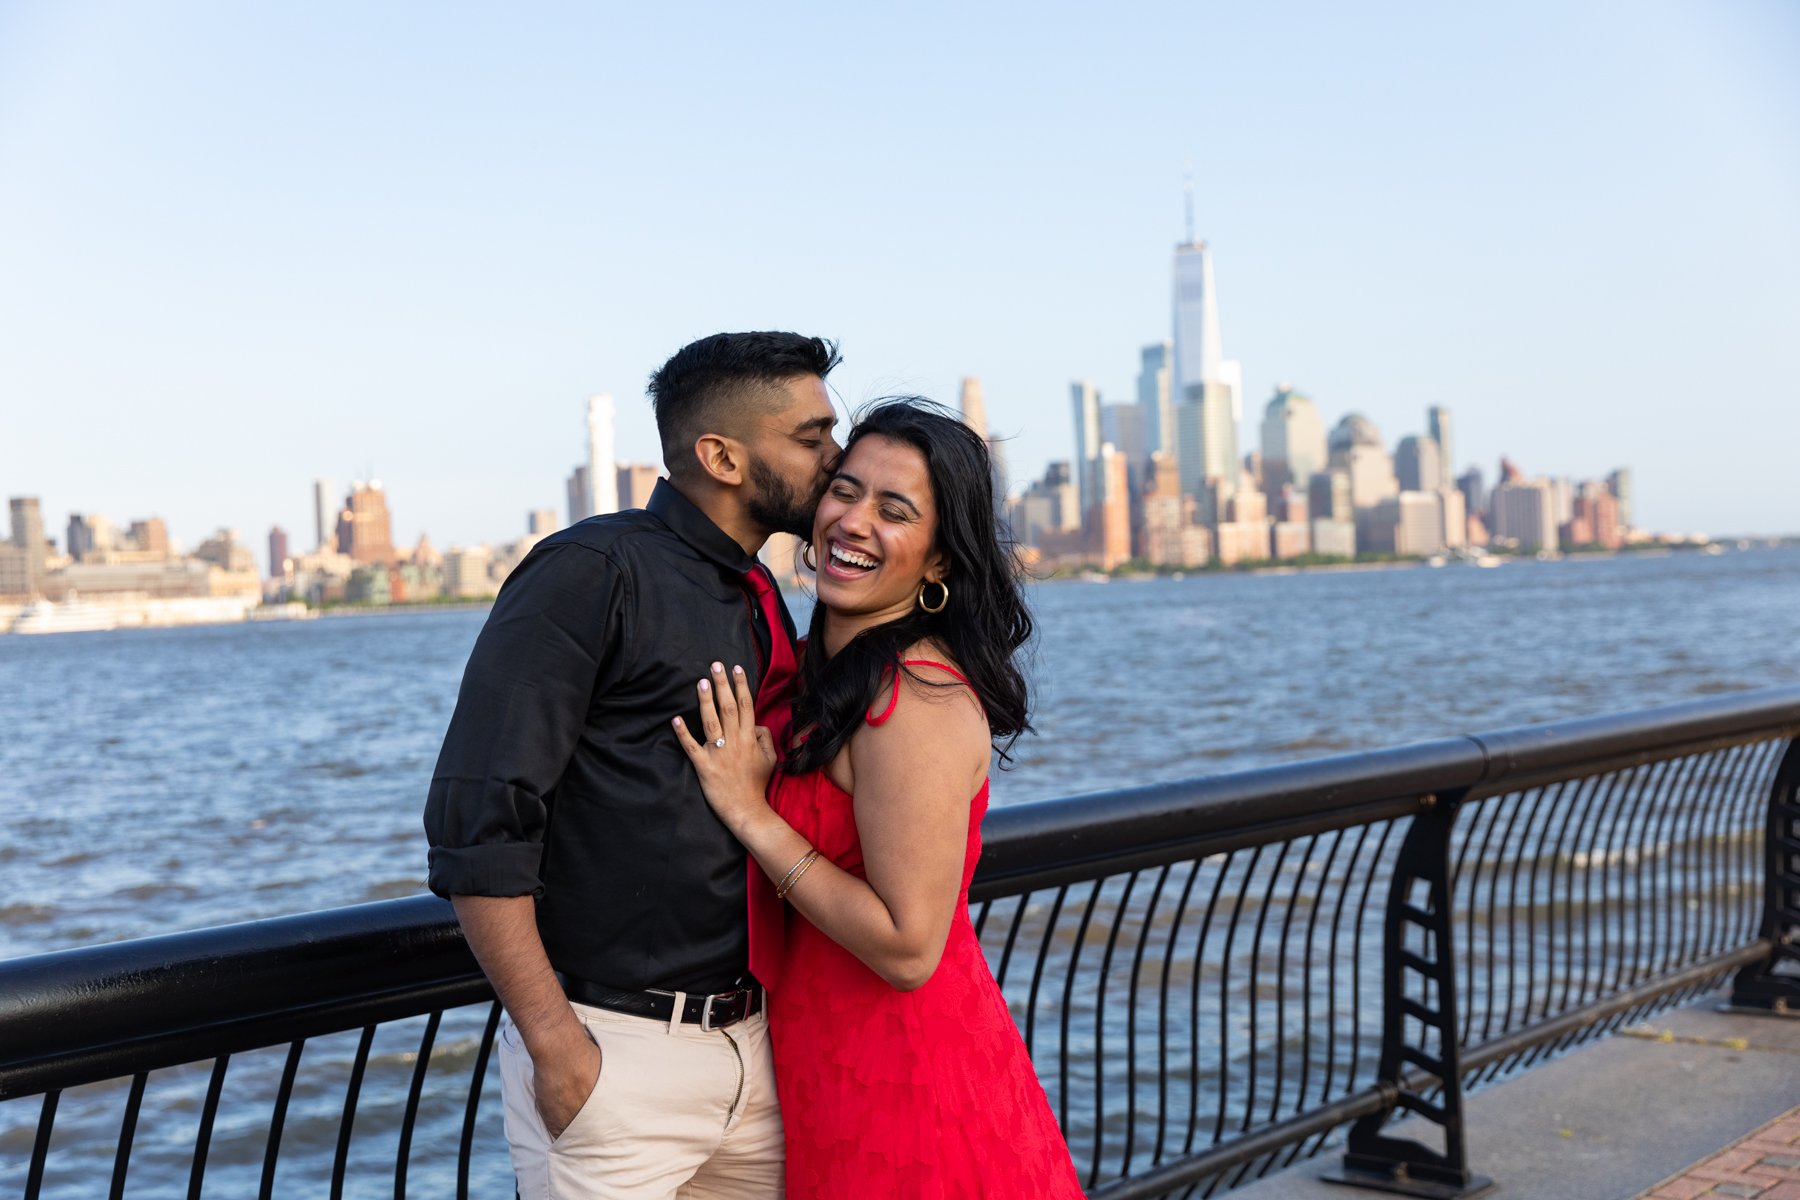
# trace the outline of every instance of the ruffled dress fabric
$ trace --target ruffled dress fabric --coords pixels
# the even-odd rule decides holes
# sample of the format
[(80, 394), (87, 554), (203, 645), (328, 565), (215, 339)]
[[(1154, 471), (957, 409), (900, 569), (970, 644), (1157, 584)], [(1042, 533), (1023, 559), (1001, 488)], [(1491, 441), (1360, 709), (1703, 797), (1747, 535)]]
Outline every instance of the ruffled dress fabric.
[[(961, 892), (943, 958), (930, 981), (912, 992), (898, 991), (788, 906), (781, 982), (770, 998), (770, 1025), (787, 1147), (786, 1194), (792, 1200), (892, 1197), (904, 1200), (1079, 1200), (1082, 1194), (1070, 1157), (1015, 1023), (985, 961), (969, 919), (966, 893), (981, 851), (979, 825), (989, 801), (985, 782), (971, 805)], [(865, 878), (851, 796), (818, 771), (796, 776), (778, 775), (771, 799), (777, 812), (840, 868)]]

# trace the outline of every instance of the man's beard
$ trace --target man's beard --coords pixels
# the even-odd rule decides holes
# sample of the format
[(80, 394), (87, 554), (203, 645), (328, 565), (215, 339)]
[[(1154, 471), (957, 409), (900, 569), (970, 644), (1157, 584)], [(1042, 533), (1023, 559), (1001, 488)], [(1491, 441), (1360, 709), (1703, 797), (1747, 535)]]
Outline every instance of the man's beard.
[(748, 515), (759, 524), (775, 533), (786, 533), (810, 540), (817, 504), (823, 489), (815, 489), (803, 494), (757, 459), (752, 458), (748, 465), (748, 479), (751, 489), (747, 504)]

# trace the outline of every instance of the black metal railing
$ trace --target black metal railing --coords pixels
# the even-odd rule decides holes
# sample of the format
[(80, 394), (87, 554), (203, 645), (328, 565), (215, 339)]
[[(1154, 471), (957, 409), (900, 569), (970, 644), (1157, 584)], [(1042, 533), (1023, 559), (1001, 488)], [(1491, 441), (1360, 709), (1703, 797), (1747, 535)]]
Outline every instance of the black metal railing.
[[(1089, 1192), (1100, 1198), (1212, 1195), (1345, 1139), (1344, 1177), (1413, 1194), (1456, 1195), (1480, 1189), (1461, 1130), (1465, 1091), (1734, 978), (1738, 1003), (1772, 1011), (1800, 1004), (1800, 687), (994, 810), (970, 905), (991, 965), (1023, 1032)], [(347, 1182), (393, 1177), (395, 1196), (511, 1194), (489, 1059), (498, 1012), (443, 903), (422, 897), (0, 962), (0, 1194), (93, 1196), (154, 1174), (164, 1195), (342, 1195)], [(1391, 1136), (1395, 1114), (1418, 1114), (1439, 1128), (1432, 1147)]]

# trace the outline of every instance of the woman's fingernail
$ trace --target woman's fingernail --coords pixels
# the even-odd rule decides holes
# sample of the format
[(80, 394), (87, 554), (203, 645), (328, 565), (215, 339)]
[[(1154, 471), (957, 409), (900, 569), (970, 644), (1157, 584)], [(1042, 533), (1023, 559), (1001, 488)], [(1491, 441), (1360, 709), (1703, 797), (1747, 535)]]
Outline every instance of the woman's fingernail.
[(673, 725), (678, 728), (682, 726), (683, 722), (681, 717), (678, 716), (673, 719)]
[(722, 673), (723, 669), (722, 663), (718, 662), (714, 662), (712, 665), (712, 670), (717, 673)]
[(699, 689), (703, 692), (709, 690), (710, 685), (708, 680), (702, 679), (698, 685)]
[(733, 674), (740, 676), (744, 675), (744, 670), (741, 665), (734, 665), (733, 670)]

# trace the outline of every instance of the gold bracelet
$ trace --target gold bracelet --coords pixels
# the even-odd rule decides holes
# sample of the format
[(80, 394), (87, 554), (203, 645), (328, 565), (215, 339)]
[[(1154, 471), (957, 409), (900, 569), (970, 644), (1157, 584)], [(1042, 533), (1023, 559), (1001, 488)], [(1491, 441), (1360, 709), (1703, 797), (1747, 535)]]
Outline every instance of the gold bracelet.
[(805, 873), (812, 863), (819, 855), (819, 850), (813, 849), (806, 854), (795, 866), (777, 889), (776, 894), (778, 900), (784, 900)]
[(796, 878), (803, 865), (807, 860), (809, 854), (815, 852), (811, 846), (807, 854), (803, 854), (776, 885), (778, 897), (785, 894), (785, 890), (791, 885), (791, 881)]

